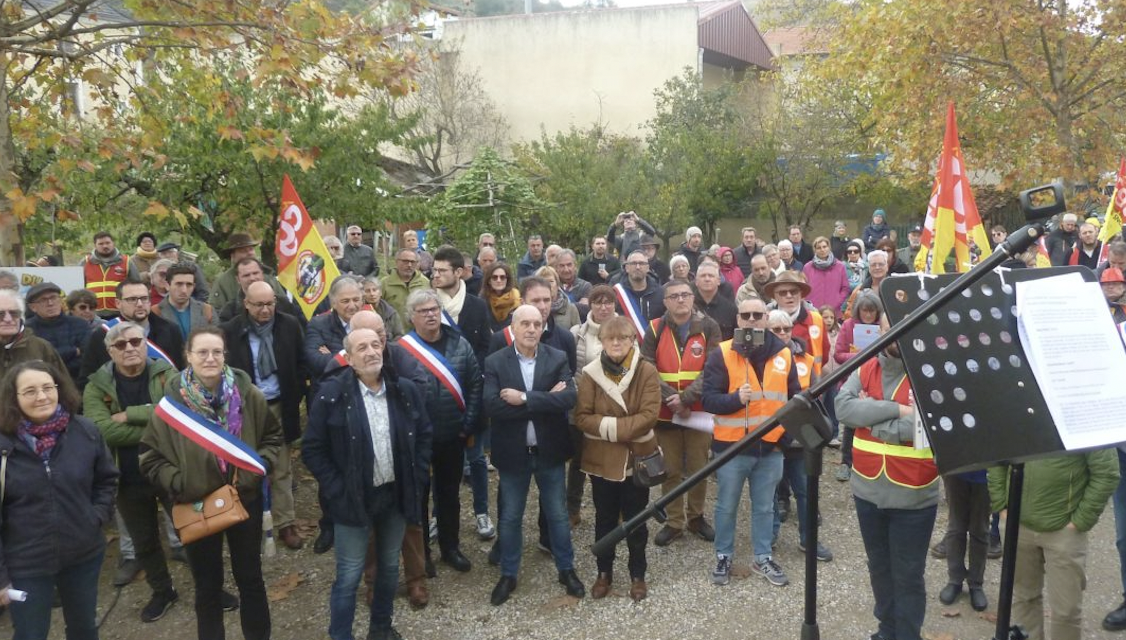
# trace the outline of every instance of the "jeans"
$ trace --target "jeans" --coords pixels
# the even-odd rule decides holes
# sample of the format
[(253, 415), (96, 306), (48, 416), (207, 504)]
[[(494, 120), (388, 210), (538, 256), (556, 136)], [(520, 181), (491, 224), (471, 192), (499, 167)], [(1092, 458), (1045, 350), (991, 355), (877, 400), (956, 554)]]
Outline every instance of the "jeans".
[(1126, 598), (1126, 454), (1119, 448), (1118, 456), (1121, 479), (1112, 499), (1115, 517), (1116, 529), (1116, 545), (1120, 562), (1121, 580), (1124, 598)]
[(121, 484), (118, 491), (117, 502), (118, 511), (126, 526), (132, 540), (135, 557), (140, 563), (146, 574), (146, 581), (154, 593), (165, 593), (172, 589), (172, 582), (160, 540), (160, 513), (163, 512), (156, 488), (147, 482)]
[[(391, 499), (390, 506), (371, 516), (369, 524), (364, 526), (334, 525), (336, 562), (336, 576), (331, 588), (329, 635), (332, 640), (353, 640), (352, 632), (356, 609), (357, 590), (362, 578), (370, 531), (374, 534), (376, 566), (369, 626), (372, 630), (391, 626), (394, 597), (398, 582), (399, 568), (399, 554), (407, 522)], [(379, 488), (385, 491), (394, 491), (392, 484), (387, 489)]]
[(719, 468), (716, 473), (718, 483), (715, 514), (715, 539), (714, 546), (716, 554), (732, 557), (734, 553), (736, 521), (744, 481), (748, 481), (751, 504), (751, 536), (756, 561), (762, 561), (771, 557), (771, 542), (773, 530), (775, 488), (782, 476), (783, 466), (783, 457), (780, 450), (775, 450), (759, 456), (739, 455)]
[(84, 561), (61, 569), (57, 574), (27, 578), (12, 578), (12, 587), (27, 592), (27, 600), (23, 602), (14, 602), (9, 605), (14, 629), (13, 640), (46, 640), (49, 634), (54, 596), (57, 587), (62, 604), (66, 640), (97, 640), (99, 636), (96, 624), (96, 610), (99, 574), (104, 556), (104, 551)]
[[(433, 513), (437, 519), (439, 548), (443, 554), (459, 549), (460, 511), (460, 488), (465, 451), (463, 442), (459, 439), (444, 441), (435, 441), (432, 446), (431, 468), (433, 473), (432, 484), (435, 506)], [(429, 499), (431, 492), (424, 492), (422, 514), (428, 513)]]
[(989, 541), (989, 526), (991, 506), (987, 483), (970, 482), (956, 474), (942, 478), (946, 488), (949, 516), (945, 540), (947, 551), (948, 583), (961, 585), (965, 581), (969, 587), (982, 587)]
[[(804, 547), (807, 533), (806, 513), (807, 499), (807, 475), (805, 467), (804, 452), (798, 451), (796, 455), (792, 454), (784, 455), (783, 462), (783, 477), (778, 489), (783, 489), (788, 485), (791, 491), (781, 491), (782, 494), (792, 492), (795, 499), (799, 529), (799, 541)], [(780, 512), (774, 511), (772, 535), (776, 537), (781, 525)]]
[(238, 589), (241, 603), (239, 613), (244, 640), (269, 640), (271, 633), (271, 620), (262, 571), (261, 552), (263, 503), (260, 497), (252, 501), (242, 501), (249, 515), (249, 519), (220, 532), (185, 545), (195, 589), (195, 608), (198, 640), (224, 640), (225, 636), (221, 598), (224, 579), (223, 540), (227, 542), (235, 582)]
[(501, 575), (514, 578), (518, 575), (523, 546), (522, 523), (531, 481), (534, 476), (540, 495), (540, 508), (547, 521), (552, 554), (558, 571), (572, 570), (574, 557), (568, 517), (565, 504), (565, 464), (544, 465), (536, 455), (527, 454), (526, 469), (522, 471), (500, 471), (499, 518), (499, 540), (501, 555)]
[(926, 592), (924, 576), (928, 547), (937, 513), (937, 505), (916, 509), (881, 509), (871, 502), (854, 497), (858, 522), (868, 561), (869, 574), (875, 602), (874, 614), (878, 621), (880, 636), (897, 640), (921, 640), (921, 631), (926, 609)]
[[(638, 514), (647, 506), (649, 498), (649, 488), (637, 486), (630, 477), (620, 482), (607, 480), (596, 476), (591, 476), (592, 494), (595, 510), (595, 540), (600, 539), (611, 532), (622, 521), (626, 521)], [(644, 580), (647, 568), (646, 549), (648, 536), (648, 528), (643, 524), (629, 533), (626, 539), (628, 551), (628, 566), (631, 579), (638, 578)], [(612, 573), (615, 556), (615, 551), (612, 547), (606, 555), (596, 557), (598, 572), (603, 573)]]
[(474, 515), (488, 514), (488, 475), (487, 460), (484, 452), (487, 430), (474, 436), (472, 446), (466, 448), (465, 455), (469, 470), (470, 485), (472, 490)]

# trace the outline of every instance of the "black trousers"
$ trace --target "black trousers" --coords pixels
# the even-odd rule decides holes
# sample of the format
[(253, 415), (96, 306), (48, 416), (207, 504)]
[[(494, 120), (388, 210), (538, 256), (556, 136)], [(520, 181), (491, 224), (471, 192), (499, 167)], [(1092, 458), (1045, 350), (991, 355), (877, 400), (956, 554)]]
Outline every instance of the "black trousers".
[(225, 640), (221, 595), (225, 572), (223, 557), (223, 542), (225, 538), (231, 559), (232, 571), (241, 601), (239, 613), (244, 640), (269, 640), (271, 633), (271, 620), (262, 571), (260, 551), (261, 551), (263, 504), (260, 497), (253, 501), (244, 501), (243, 505), (249, 514), (249, 519), (224, 531), (186, 545), (185, 548), (195, 587), (195, 606), (198, 640)]
[(119, 484), (117, 499), (117, 506), (130, 536), (134, 541), (135, 556), (146, 573), (146, 581), (155, 594), (166, 592), (173, 587), (162, 545), (158, 509), (163, 508), (170, 511), (170, 504), (163, 499), (158, 490), (147, 482)]
[[(460, 492), (465, 448), (464, 441), (459, 438), (448, 441), (435, 441), (432, 445), (431, 467), (432, 473), (432, 489), (435, 505), (434, 514), (437, 519), (439, 549), (444, 553), (458, 549), (460, 542)], [(423, 491), (423, 514), (429, 513), (429, 498), (432, 491)], [(424, 535), (428, 537), (430, 528), (423, 526)]]
[(566, 500), (568, 514), (573, 516), (580, 512), (586, 479), (586, 475), (581, 471), (582, 455), (582, 448), (584, 437), (583, 432), (573, 425), (569, 427), (574, 453), (569, 463), (566, 481)]
[[(620, 482), (611, 481), (595, 476), (591, 476), (592, 493), (595, 510), (595, 539), (599, 539), (611, 532), (622, 521), (628, 520), (644, 510), (649, 500), (649, 489), (637, 486), (630, 477)], [(631, 579), (639, 578), (644, 579), (647, 569), (646, 550), (648, 535), (648, 528), (643, 525), (630, 532), (626, 539), (629, 556), (628, 566)], [(608, 554), (596, 557), (598, 571), (602, 573), (612, 572), (615, 556), (612, 548)]]
[(965, 581), (969, 587), (982, 587), (983, 583), (988, 548), (991, 504), (987, 484), (970, 482), (956, 474), (942, 477), (946, 490), (948, 506), (948, 522), (945, 537), (947, 553), (948, 583), (961, 584)]

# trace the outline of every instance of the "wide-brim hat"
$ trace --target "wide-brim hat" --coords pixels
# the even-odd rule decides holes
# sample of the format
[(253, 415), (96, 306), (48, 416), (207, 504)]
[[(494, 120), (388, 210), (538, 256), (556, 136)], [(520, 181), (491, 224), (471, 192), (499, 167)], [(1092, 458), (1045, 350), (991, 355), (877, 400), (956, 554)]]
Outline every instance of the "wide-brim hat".
[(262, 243), (258, 240), (254, 240), (249, 234), (243, 233), (234, 233), (229, 236), (226, 249), (228, 253), (236, 249), (248, 247), (257, 247)]
[(765, 285), (764, 290), (765, 294), (770, 298), (774, 298), (774, 292), (777, 287), (786, 284), (798, 286), (802, 293), (803, 298), (808, 296), (811, 291), (810, 285), (805, 281), (804, 276), (797, 272), (792, 270), (785, 270), (781, 274), (777, 275), (775, 280)]
[(656, 239), (652, 236), (643, 232), (641, 235), (639, 244), (642, 246), (660, 246), (660, 241)]

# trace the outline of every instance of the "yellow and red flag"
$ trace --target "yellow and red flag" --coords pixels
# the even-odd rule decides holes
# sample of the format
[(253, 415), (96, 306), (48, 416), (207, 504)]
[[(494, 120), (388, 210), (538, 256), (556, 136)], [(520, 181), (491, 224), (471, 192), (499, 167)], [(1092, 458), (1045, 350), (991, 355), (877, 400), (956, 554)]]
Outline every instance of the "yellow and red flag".
[(307, 318), (311, 318), (316, 307), (328, 294), (329, 286), (341, 274), (287, 174), (283, 179), (281, 202), (281, 211), (277, 232), (275, 250), (278, 261), (278, 280), (292, 294)]
[(915, 264), (917, 271), (938, 274), (945, 272), (945, 262), (953, 249), (955, 256), (955, 272), (968, 271), (972, 266), (969, 243), (972, 238), (983, 258), (991, 254), (989, 241), (974, 200), (958, 139), (954, 103), (950, 102), (947, 109), (945, 138), (921, 239), (921, 249), (917, 256)]
[(1126, 209), (1126, 158), (1121, 158), (1113, 193), (1098, 238), (1102, 243), (1098, 262), (1101, 264), (1107, 260), (1108, 246), (1111, 238), (1122, 232), (1124, 209)]

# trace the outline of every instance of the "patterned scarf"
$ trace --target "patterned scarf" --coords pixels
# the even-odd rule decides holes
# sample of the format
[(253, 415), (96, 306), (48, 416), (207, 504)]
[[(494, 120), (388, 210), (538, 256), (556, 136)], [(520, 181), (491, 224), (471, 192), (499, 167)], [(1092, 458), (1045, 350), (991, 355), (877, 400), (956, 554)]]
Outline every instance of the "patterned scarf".
[(60, 403), (51, 418), (45, 422), (37, 424), (31, 422), (25, 418), (18, 424), (17, 431), (20, 436), (31, 436), (34, 440), (36, 453), (42, 460), (47, 460), (61, 433), (65, 431), (70, 419), (70, 414)]
[(513, 288), (503, 294), (490, 293), (488, 300), (492, 312), (496, 321), (501, 323), (514, 310), (522, 303), (518, 289)]
[[(217, 393), (213, 394), (207, 390), (194, 374), (192, 367), (188, 366), (180, 373), (181, 396), (186, 406), (203, 416), (220, 424), (230, 433), (237, 438), (241, 438), (242, 425), (241, 396), (235, 383), (233, 370), (228, 366), (224, 366), (220, 385)], [(216, 456), (221, 471), (226, 474), (228, 462)]]
[(603, 373), (612, 381), (616, 384), (620, 383), (621, 381), (629, 371), (633, 356), (634, 350), (632, 346), (620, 362), (615, 362), (604, 349), (601, 353), (600, 357)]

